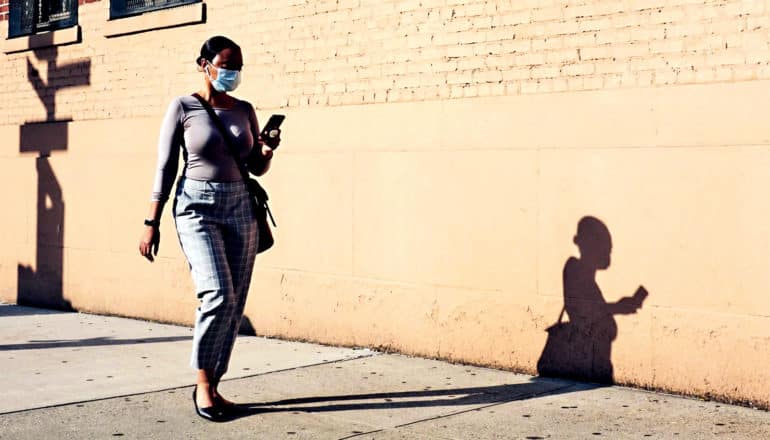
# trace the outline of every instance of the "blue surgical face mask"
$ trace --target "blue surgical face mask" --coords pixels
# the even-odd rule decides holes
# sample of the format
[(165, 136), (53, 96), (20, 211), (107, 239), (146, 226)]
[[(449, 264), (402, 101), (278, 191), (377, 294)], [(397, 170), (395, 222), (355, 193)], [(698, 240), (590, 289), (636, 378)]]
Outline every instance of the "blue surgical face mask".
[(229, 92), (235, 90), (241, 82), (241, 72), (239, 71), (215, 67), (209, 63), (209, 66), (217, 70), (217, 79), (212, 79), (210, 74), (208, 71), (207, 73), (212, 85), (217, 92)]

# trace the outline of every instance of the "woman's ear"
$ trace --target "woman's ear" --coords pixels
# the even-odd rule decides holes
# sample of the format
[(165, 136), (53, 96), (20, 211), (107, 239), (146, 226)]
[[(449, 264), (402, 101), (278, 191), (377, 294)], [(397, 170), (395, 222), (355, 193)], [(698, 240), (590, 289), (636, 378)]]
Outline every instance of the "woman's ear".
[(198, 64), (197, 69), (197, 71), (202, 72), (204, 73), (207, 60), (205, 58), (201, 57), (200, 56), (197, 60)]

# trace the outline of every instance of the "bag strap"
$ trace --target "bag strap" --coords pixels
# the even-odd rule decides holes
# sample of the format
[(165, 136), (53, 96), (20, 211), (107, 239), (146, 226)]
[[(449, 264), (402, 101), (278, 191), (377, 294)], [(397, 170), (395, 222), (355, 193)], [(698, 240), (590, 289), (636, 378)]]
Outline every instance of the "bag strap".
[(197, 93), (191, 95), (197, 99), (208, 113), (212, 121), (218, 129), (224, 140), (229, 152), (235, 161), (244, 182), (248, 187), (249, 176), (248, 171), (243, 163), (239, 158), (238, 151), (231, 136), (227, 132), (223, 123), (217, 115), (211, 105), (202, 97)]
[[(239, 158), (238, 151), (231, 136), (227, 132), (223, 123), (217, 115), (211, 105), (202, 97), (197, 92), (191, 95), (198, 100), (210, 116), (210, 118), (220, 132), (231, 155), (235, 161), (244, 183), (249, 191), (256, 191), (258, 202), (262, 204), (274, 227), (277, 227), (271, 211), (267, 202), (268, 198), (267, 192), (264, 189), (255, 179), (250, 179), (248, 170), (243, 162)], [(250, 185), (251, 181), (255, 185)]]

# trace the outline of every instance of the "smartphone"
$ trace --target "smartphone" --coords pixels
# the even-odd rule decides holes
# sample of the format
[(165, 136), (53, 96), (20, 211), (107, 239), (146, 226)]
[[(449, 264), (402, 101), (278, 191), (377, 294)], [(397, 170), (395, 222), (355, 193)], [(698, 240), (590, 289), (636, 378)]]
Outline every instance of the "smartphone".
[(261, 138), (265, 139), (278, 136), (278, 132), (277, 131), (285, 118), (285, 115), (279, 114), (273, 114), (263, 128), (261, 132)]
[(642, 304), (646, 298), (649, 294), (645, 287), (641, 286), (639, 286), (639, 287), (633, 296), (634, 301), (641, 307)]

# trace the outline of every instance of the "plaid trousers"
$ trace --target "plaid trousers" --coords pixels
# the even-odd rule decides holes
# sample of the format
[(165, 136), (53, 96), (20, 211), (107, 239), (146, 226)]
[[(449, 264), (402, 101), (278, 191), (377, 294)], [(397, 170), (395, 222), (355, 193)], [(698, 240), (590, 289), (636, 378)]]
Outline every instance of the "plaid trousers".
[(200, 305), (197, 307), (191, 361), (192, 368), (212, 371), (215, 379), (221, 378), (227, 370), (231, 353), (240, 324), (252, 274), (257, 248), (258, 232), (255, 220), (255, 214), (244, 182), (213, 182), (193, 180), (182, 177), (178, 181), (174, 206), (174, 215), (179, 241), (188, 261)]

